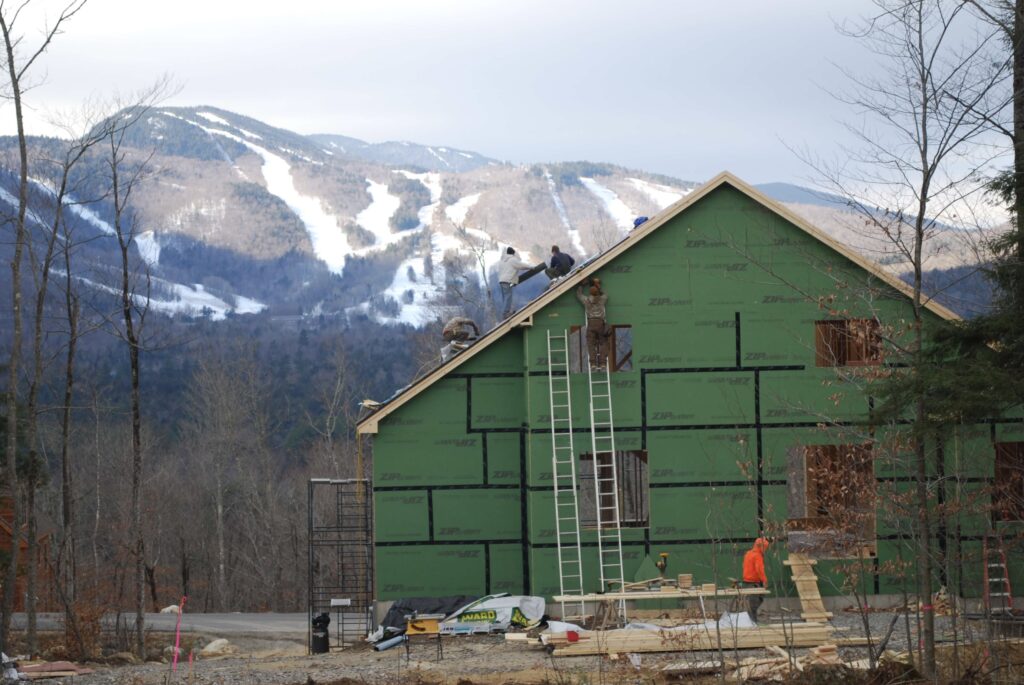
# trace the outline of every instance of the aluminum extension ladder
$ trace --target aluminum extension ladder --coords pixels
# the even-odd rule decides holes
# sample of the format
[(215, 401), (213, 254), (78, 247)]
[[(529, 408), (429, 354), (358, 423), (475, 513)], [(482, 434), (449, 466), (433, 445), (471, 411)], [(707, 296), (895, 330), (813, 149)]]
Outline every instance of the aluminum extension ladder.
[(1001, 538), (995, 532), (990, 532), (984, 536), (983, 547), (985, 606), (990, 615), (1002, 614), (1007, 615), (1013, 613), (1013, 601), (1005, 551)]
[[(604, 369), (592, 369), (587, 354), (587, 367), (590, 396), (590, 417), (592, 450), (594, 469), (595, 506), (596, 514), (601, 591), (624, 592), (624, 579), (617, 457), (615, 449), (609, 360), (605, 359)], [(626, 619), (625, 600), (620, 600), (618, 610), (622, 621)]]
[[(576, 456), (573, 444), (571, 395), (569, 371), (569, 347), (567, 334), (554, 335), (548, 330), (547, 339), (552, 451), (552, 472), (560, 595), (583, 595), (583, 574), (577, 493)], [(584, 604), (582, 600), (578, 602), (561, 602), (563, 620), (584, 616)]]

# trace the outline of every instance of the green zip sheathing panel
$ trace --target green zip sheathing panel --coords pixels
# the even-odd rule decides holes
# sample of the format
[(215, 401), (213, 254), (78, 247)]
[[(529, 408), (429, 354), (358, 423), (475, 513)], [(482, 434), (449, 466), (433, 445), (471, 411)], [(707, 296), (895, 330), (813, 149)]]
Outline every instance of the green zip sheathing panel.
[[(865, 425), (870, 401), (858, 384), (815, 364), (815, 321), (875, 316), (885, 324), (911, 320), (910, 301), (874, 276), (734, 188), (723, 184), (627, 250), (598, 272), (608, 297), (607, 323), (632, 327), (632, 370), (612, 374), (616, 448), (646, 452), (650, 525), (622, 531), (625, 576), (631, 579), (645, 558), (669, 552), (669, 573), (693, 572), (695, 582), (727, 583), (740, 574), (742, 556), (761, 526), (780, 531), (788, 516), (788, 462), (794, 450), (810, 445), (884, 443), (899, 436)], [(553, 505), (546, 341), (548, 332), (560, 334), (585, 322), (574, 293), (565, 293), (535, 313), (529, 325), (513, 329), (381, 420), (373, 441), (377, 598), (507, 592), (550, 596), (558, 591)], [(993, 441), (1024, 441), (1019, 413), (985, 425), (965, 427), (928, 462), (937, 478), (936, 500), (986, 503), (993, 473)], [(951, 587), (976, 596), (981, 586), (981, 536), (989, 522), (967, 505), (948, 521), (960, 529), (936, 531), (940, 554), (973, 554), (976, 560), (947, 565), (942, 577)], [(900, 537), (910, 534), (907, 520), (879, 510), (877, 522), (877, 575), (868, 576), (869, 591), (888, 594), (912, 587), (913, 559)], [(911, 460), (886, 458), (880, 449), (874, 467), (880, 495), (895, 501), (912, 490)], [(586, 374), (574, 373), (571, 378), (574, 442), (577, 455), (591, 452)], [(843, 567), (849, 560), (821, 560), (817, 568), (823, 594), (845, 594)], [(783, 545), (773, 545), (766, 561), (774, 589), (792, 593)], [(596, 532), (582, 531), (585, 589), (598, 590)], [(1024, 583), (1024, 564), (1011, 565), (1014, 583)], [(925, 326), (942, 325), (929, 311)]]

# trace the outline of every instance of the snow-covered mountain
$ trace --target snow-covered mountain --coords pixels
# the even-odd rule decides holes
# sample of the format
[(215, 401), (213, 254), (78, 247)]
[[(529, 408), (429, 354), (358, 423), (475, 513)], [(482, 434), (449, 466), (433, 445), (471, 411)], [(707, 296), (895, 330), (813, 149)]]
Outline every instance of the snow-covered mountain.
[(345, 158), (398, 166), (410, 166), (426, 170), (438, 172), (458, 173), (477, 169), (483, 166), (498, 166), (500, 161), (473, 152), (441, 146), (430, 146), (404, 141), (392, 141), (380, 143), (370, 143), (346, 136), (330, 134), (315, 134), (308, 137), (323, 146), (324, 151)]
[[(166, 108), (151, 110), (129, 133), (130, 159), (149, 158), (153, 174), (134, 196), (140, 233), (135, 239), (135, 257), (152, 272), (154, 309), (172, 315), (220, 317), (265, 311), (272, 316), (331, 316), (419, 325), (445, 315), (452, 306), (488, 312), (486, 292), (503, 247), (513, 245), (526, 260), (541, 261), (554, 243), (580, 258), (605, 250), (631, 229), (636, 215), (654, 215), (695, 188), (696, 183), (609, 165), (584, 162), (514, 165), (465, 150), (401, 142), (373, 144), (338, 135), (305, 136), (214, 107)], [(842, 205), (810, 202), (790, 185), (764, 188), (837, 238), (900, 271), (899, 259), (880, 241), (870, 239)], [(84, 265), (76, 277), (101, 295), (110, 285), (105, 275), (111, 267), (110, 206), (104, 201), (70, 205), (84, 235), (96, 235), (83, 255)], [(968, 260), (954, 231), (935, 242), (934, 267), (956, 267)], [(99, 157), (81, 166), (76, 184), (82, 197), (103, 197)], [(0, 174), (0, 211), (13, 200), (13, 175)], [(41, 225), (46, 223), (46, 179), (41, 177), (37, 197)], [(41, 157), (60, 145), (56, 140), (38, 140), (32, 150)]]

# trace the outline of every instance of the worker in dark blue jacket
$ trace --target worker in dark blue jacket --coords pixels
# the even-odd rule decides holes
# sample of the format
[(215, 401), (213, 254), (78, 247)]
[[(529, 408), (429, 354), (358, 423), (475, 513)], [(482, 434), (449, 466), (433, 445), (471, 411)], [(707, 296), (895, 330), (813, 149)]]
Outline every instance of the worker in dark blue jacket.
[(554, 245), (551, 249), (551, 254), (550, 267), (545, 270), (545, 274), (552, 280), (563, 277), (570, 272), (574, 264), (574, 259), (569, 254), (561, 252), (558, 246)]

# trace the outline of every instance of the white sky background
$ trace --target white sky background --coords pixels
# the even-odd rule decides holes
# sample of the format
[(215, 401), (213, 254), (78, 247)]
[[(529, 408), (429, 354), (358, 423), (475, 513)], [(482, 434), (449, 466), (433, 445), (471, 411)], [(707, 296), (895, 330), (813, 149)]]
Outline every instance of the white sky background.
[[(836, 33), (833, 22), (871, 11), (868, 0), (733, 0), (717, 2), (686, 0), (300, 0), (277, 2), (258, 0), (92, 0), (57, 39), (36, 72), (46, 80), (26, 97), (31, 108), (30, 130), (44, 133), (43, 111), (73, 107), (84, 99), (143, 88), (162, 74), (170, 74), (183, 89), (169, 104), (218, 106), (302, 133), (339, 133), (375, 142), (401, 139), (460, 148), (515, 162), (587, 160), (609, 162), (698, 181), (726, 168), (753, 182), (802, 181), (813, 174), (783, 143), (834, 155), (839, 120), (850, 113), (821, 89), (840, 79), (833, 62), (856, 67), (863, 48)], [(0, 133), (14, 131), (12, 106), (0, 106)], [(39, 16), (23, 16), (21, 31), (37, 31)], [(54, 13), (62, 0), (34, 0)]]

